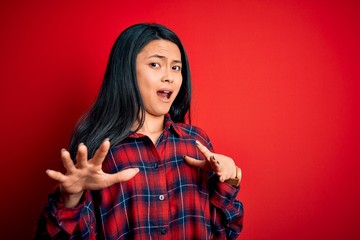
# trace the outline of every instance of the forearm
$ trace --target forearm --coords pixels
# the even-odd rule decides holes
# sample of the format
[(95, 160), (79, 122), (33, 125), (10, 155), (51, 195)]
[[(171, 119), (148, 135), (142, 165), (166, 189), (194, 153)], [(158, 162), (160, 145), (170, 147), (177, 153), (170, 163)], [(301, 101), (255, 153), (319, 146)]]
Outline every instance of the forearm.
[(209, 179), (209, 194), (211, 205), (215, 208), (212, 212), (212, 218), (213, 228), (214, 232), (220, 235), (229, 239), (236, 239), (239, 235), (242, 230), (243, 224), (243, 206), (241, 202), (236, 199), (238, 193), (241, 187), (235, 187), (227, 183), (221, 183), (216, 175), (212, 175)]
[(54, 229), (56, 229), (55, 231), (51, 231), (51, 227), (49, 225), (48, 219), (44, 216), (48, 215), (43, 213), (39, 218), (37, 224), (36, 231), (34, 237), (34, 239), (39, 240), (47, 240), (51, 239), (52, 240), (63, 239), (67, 239), (70, 237), (69, 236), (64, 230), (55, 227)]
[[(65, 207), (65, 203), (62, 198), (59, 187), (58, 188), (49, 195), (49, 200), (47, 205), (44, 209), (39, 219), (37, 229), (37, 235), (42, 236), (50, 236), (47, 239), (56, 239), (57, 236), (76, 236), (80, 236), (85, 233), (90, 235), (94, 235), (96, 230), (96, 222), (94, 214), (94, 210), (92, 202), (92, 198), (90, 192), (84, 192), (79, 201), (75, 197), (69, 201), (78, 201), (75, 207), (71, 208)], [(89, 231), (89, 227), (91, 227), (91, 231)]]

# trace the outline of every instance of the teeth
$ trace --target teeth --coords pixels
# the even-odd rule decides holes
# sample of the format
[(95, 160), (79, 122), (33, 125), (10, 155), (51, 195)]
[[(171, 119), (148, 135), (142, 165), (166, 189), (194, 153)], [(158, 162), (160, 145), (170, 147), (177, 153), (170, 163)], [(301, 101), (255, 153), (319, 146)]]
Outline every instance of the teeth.
[(162, 91), (167, 94), (171, 92), (169, 91)]

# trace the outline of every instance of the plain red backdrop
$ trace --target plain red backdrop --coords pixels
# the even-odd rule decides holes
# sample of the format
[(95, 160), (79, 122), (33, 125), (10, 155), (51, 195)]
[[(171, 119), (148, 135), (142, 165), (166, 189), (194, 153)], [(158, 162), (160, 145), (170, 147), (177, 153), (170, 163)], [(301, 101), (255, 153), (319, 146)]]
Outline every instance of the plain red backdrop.
[(48, 193), (56, 184), (45, 175), (46, 168), (62, 170), (60, 149), (67, 146), (72, 129), (77, 120), (92, 103), (101, 83), (111, 46), (118, 35), (125, 27), (138, 22), (157, 22), (172, 28), (182, 39), (189, 55), (193, 77), (193, 123), (203, 128), (210, 136), (216, 151), (233, 157), (243, 171), (242, 189), (238, 197), (245, 205), (245, 226), (240, 239), (360, 239), (359, 217), (360, 213), (359, 174), (360, 161), (359, 142), (359, 122), (360, 4), (356, 1), (184, 1), (76, 1), (2, 1), (0, 9), (1, 149), (1, 223), (0, 239), (30, 239), (38, 216), (46, 202)]

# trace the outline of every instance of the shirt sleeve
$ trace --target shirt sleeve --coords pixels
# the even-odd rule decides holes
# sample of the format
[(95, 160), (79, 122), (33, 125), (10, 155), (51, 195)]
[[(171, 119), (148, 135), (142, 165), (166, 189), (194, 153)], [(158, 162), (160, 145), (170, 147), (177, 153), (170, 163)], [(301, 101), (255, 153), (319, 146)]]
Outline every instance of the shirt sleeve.
[[(218, 176), (213, 172), (208, 179), (209, 195), (211, 210), (211, 217), (212, 229), (214, 234), (213, 239), (234, 239), (238, 238), (243, 227), (243, 218), (244, 212), (242, 203), (236, 199), (240, 189), (240, 186), (236, 187), (232, 186), (229, 184), (220, 182)], [(213, 147), (209, 138), (205, 133), (205, 137), (207, 146), (210, 151), (214, 152)]]
[(83, 196), (78, 206), (74, 208), (65, 208), (60, 196), (59, 189), (58, 187), (56, 190), (49, 194), (49, 198), (48, 203), (41, 214), (38, 222), (36, 236), (40, 239), (76, 239), (81, 238), (92, 239), (96, 239), (96, 226), (95, 215), (91, 199), (91, 195), (89, 191), (85, 191)]
[(218, 180), (218, 176), (214, 174), (209, 178), (209, 194), (211, 206), (211, 219), (213, 227), (214, 235), (214, 239), (236, 239), (240, 234), (242, 230), (243, 226), (243, 206), (241, 202), (236, 199), (236, 197), (241, 187), (234, 187), (226, 183), (222, 183)]

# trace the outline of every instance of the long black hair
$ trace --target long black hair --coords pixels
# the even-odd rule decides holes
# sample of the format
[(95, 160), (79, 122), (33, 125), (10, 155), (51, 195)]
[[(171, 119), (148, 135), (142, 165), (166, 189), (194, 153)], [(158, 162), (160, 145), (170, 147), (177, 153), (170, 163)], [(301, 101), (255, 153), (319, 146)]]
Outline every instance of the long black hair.
[(111, 51), (104, 78), (97, 98), (92, 106), (86, 114), (84, 114), (75, 127), (70, 143), (69, 150), (73, 160), (75, 158), (78, 144), (82, 142), (88, 147), (89, 157), (90, 159), (105, 138), (109, 138), (112, 145), (116, 144), (123, 140), (129, 133), (135, 122), (140, 117), (140, 123), (136, 131), (140, 129), (144, 122), (144, 107), (138, 87), (136, 75), (136, 59), (139, 52), (151, 41), (161, 39), (171, 41), (177, 45), (181, 53), (183, 81), (179, 92), (170, 109), (169, 114), (174, 122), (185, 122), (186, 115), (190, 124), (191, 80), (188, 59), (184, 48), (178, 36), (172, 31), (164, 26), (157, 24), (146, 24), (144, 23), (131, 26), (124, 30), (117, 39)]

